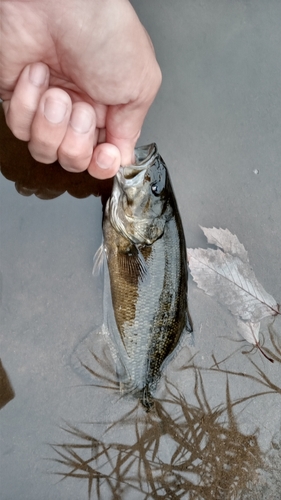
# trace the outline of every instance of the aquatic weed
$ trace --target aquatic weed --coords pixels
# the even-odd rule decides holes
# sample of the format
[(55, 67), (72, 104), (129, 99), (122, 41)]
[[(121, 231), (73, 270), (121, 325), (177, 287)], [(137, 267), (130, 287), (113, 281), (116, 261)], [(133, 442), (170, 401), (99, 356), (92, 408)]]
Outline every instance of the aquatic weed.
[(108, 443), (89, 434), (70, 424), (62, 428), (68, 436), (77, 439), (75, 443), (67, 442), (51, 445), (58, 456), (53, 460), (65, 469), (54, 472), (63, 478), (73, 478), (88, 480), (88, 499), (94, 498), (123, 499), (128, 494), (141, 499), (184, 498), (195, 500), (203, 499), (230, 500), (235, 499), (246, 486), (248, 479), (262, 463), (261, 454), (255, 434), (245, 435), (239, 431), (232, 409), (234, 404), (231, 400), (228, 382), (226, 388), (226, 403), (213, 408), (210, 407), (199, 369), (195, 371), (194, 393), (197, 405), (189, 404), (175, 386), (166, 380), (166, 398), (155, 402), (155, 412), (138, 416), (136, 407), (119, 421), (114, 422), (110, 427), (126, 426), (131, 433), (134, 429), (134, 441), (130, 444), (112, 442)]

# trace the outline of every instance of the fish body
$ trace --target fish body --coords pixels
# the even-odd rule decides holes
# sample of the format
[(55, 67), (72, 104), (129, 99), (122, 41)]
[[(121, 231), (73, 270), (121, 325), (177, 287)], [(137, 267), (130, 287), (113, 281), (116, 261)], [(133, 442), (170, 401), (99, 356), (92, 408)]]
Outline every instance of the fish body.
[(158, 152), (155, 144), (135, 149), (136, 165), (121, 167), (115, 178), (111, 195), (106, 206), (103, 224), (104, 245), (107, 261), (113, 310), (120, 343), (117, 338), (118, 352), (124, 369), (122, 379), (126, 391), (137, 395), (148, 410), (152, 404), (151, 392), (155, 390), (163, 362), (174, 350), (184, 329), (192, 331), (189, 320), (187, 300), (187, 272), (186, 245), (181, 220), (166, 165)]

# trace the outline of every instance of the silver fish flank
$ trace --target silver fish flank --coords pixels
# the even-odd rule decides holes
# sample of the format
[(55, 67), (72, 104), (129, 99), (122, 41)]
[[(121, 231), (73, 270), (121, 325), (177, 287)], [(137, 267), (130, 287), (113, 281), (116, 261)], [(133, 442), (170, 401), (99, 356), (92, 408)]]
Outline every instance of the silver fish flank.
[(187, 270), (186, 247), (182, 223), (166, 165), (158, 152), (156, 143), (135, 149), (136, 165), (121, 167), (115, 178), (111, 195), (106, 206), (103, 223), (104, 247), (107, 258), (111, 295), (115, 321), (115, 342), (122, 367), (119, 374), (125, 392), (132, 393), (139, 398), (148, 411), (154, 403), (151, 394), (155, 389), (160, 376), (163, 363), (174, 350), (183, 331), (192, 331), (188, 310), (187, 297)]

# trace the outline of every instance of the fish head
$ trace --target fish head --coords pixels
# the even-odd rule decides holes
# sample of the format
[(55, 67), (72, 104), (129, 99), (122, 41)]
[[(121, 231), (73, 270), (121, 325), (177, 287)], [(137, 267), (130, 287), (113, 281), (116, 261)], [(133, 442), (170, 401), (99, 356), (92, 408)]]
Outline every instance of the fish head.
[(136, 164), (128, 166), (121, 167), (115, 178), (111, 199), (110, 214), (111, 224), (125, 237), (136, 244), (144, 244), (149, 245), (161, 237), (164, 231), (165, 225), (171, 214), (170, 195), (171, 197), (171, 187), (166, 166), (158, 153), (156, 145), (152, 144), (135, 150), (136, 160)]

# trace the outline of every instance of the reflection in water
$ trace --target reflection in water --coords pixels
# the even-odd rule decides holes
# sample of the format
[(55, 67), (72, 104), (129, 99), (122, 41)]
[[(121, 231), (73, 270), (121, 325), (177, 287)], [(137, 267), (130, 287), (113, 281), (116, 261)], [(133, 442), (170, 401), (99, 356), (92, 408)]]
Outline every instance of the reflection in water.
[[(59, 458), (55, 460), (65, 466), (67, 471), (58, 473), (65, 477), (87, 478), (89, 486), (89, 499), (93, 490), (98, 498), (123, 498), (126, 492), (132, 494), (137, 491), (143, 493), (143, 498), (188, 498), (217, 499), (235, 498), (245, 488), (249, 478), (261, 463), (261, 455), (255, 435), (247, 436), (239, 432), (231, 410), (232, 404), (228, 393), (226, 406), (211, 410), (205, 397), (202, 381), (198, 375), (199, 380), (195, 390), (199, 406), (189, 405), (175, 389), (167, 385), (169, 395), (165, 401), (157, 404), (157, 416), (150, 415), (144, 420), (135, 421), (135, 441), (130, 445), (115, 443), (106, 444), (72, 426), (65, 428), (66, 432), (77, 438), (78, 442), (74, 444), (66, 443), (54, 446)], [(173, 452), (169, 462), (161, 459), (161, 448), (168, 442)], [(177, 418), (172, 418), (167, 405), (175, 405), (180, 414)], [(224, 424), (220, 423), (221, 416), (226, 410), (228, 417), (228, 422)], [(131, 415), (129, 420), (122, 419), (122, 425), (134, 426)]]
[(112, 185), (112, 180), (100, 181), (90, 176), (87, 171), (79, 174), (67, 172), (56, 162), (50, 165), (46, 165), (38, 162), (32, 158), (28, 150), (26, 143), (16, 139), (6, 125), (2, 107), (0, 104), (0, 162), (2, 174), (9, 180), (13, 181), (18, 192), (25, 196), (29, 196), (33, 194), (42, 199), (51, 199), (59, 196), (66, 192), (77, 198), (85, 198), (91, 195), (99, 196), (104, 194), (107, 198), (110, 193)]
[(139, 416), (136, 407), (127, 415), (113, 424), (118, 432), (119, 425), (127, 426), (127, 432), (132, 436), (130, 444), (103, 441), (71, 425), (64, 428), (69, 437), (75, 437), (74, 441), (52, 446), (60, 458), (53, 459), (64, 467), (64, 471), (55, 472), (64, 478), (69, 477), (87, 479), (89, 498), (130, 498), (138, 492), (137, 498), (161, 498), (224, 499), (237, 498), (246, 486), (249, 479), (262, 464), (261, 452), (258, 445), (256, 435), (245, 435), (239, 431), (232, 409), (232, 403), (228, 383), (226, 385), (226, 403), (214, 408), (210, 408), (199, 369), (194, 369), (195, 381), (194, 392), (196, 404), (189, 404), (173, 385), (166, 380), (166, 397), (156, 403), (155, 412)]
[[(224, 369), (219, 366), (232, 356), (231, 355), (227, 358), (218, 362), (213, 354), (214, 365), (209, 370), (211, 371), (225, 373), (229, 375), (234, 375), (252, 380), (265, 387), (267, 389), (257, 394), (251, 395), (246, 399), (250, 399), (258, 395), (273, 394), (281, 394), (281, 382), (279, 376), (279, 384), (274, 382), (264, 371), (260, 364), (251, 359), (250, 355), (253, 351), (258, 349), (255, 345), (249, 353), (244, 351), (241, 352), (246, 355), (250, 363), (255, 369), (256, 374), (251, 374), (228, 369)], [(267, 356), (281, 365), (281, 338), (273, 328), (274, 320), (268, 327), (270, 342), (271, 340), (271, 348), (263, 346), (263, 349)], [(261, 363), (260, 357), (258, 361)]]
[(260, 471), (260, 481), (251, 490), (245, 491), (240, 500), (253, 500), (253, 490), (254, 492), (254, 498), (264, 500), (280, 500), (281, 484), (281, 475), (280, 471), (281, 457), (281, 428), (273, 437), (271, 445), (271, 448), (264, 459), (263, 470)]
[(8, 376), (0, 359), (0, 409), (2, 408), (8, 403), (15, 397), (15, 394), (12, 386)]
[[(240, 431), (233, 409), (238, 405), (244, 406), (245, 401), (271, 393), (281, 395), (281, 385), (273, 381), (259, 365), (262, 361), (260, 357), (256, 363), (248, 352), (245, 357), (248, 364), (243, 372), (223, 368), (230, 357), (218, 362), (213, 354), (214, 365), (207, 369), (196, 364), (196, 355), (180, 368), (180, 373), (187, 370), (194, 375), (194, 404), (189, 403), (174, 384), (165, 379), (165, 396), (155, 404), (155, 410), (147, 415), (136, 406), (112, 424), (101, 438), (70, 424), (63, 427), (68, 437), (62, 444), (56, 444), (52, 446), (57, 456), (53, 460), (61, 466), (55, 473), (63, 478), (74, 478), (85, 479), (88, 484), (88, 498), (113, 499), (139, 498), (143, 499), (178, 498), (185, 499), (244, 500), (261, 499), (280, 500), (281, 474), (281, 431), (275, 434), (268, 454), (262, 453), (257, 440), (258, 430), (247, 434)], [(226, 377), (225, 401), (215, 407), (211, 406), (202, 375), (207, 372), (215, 373), (218, 378)], [(243, 377), (245, 385), (248, 380), (256, 384), (258, 390), (250, 395), (232, 400), (229, 385), (229, 377)], [(97, 370), (84, 366), (93, 377), (103, 378), (106, 385), (114, 389), (114, 380), (103, 371), (108, 367), (109, 358), (99, 359), (95, 353), (93, 360), (97, 363)], [(265, 351), (276, 362), (281, 364), (281, 338), (270, 324), (269, 333), (271, 348), (264, 347)], [(106, 439), (106, 433), (115, 428), (114, 439)], [(130, 440), (120, 437), (123, 431)], [(250, 374), (250, 368), (255, 368), (256, 374)], [(262, 392), (258, 391), (262, 385)]]
[[(261, 451), (257, 440), (258, 432), (243, 433), (238, 425), (234, 408), (252, 399), (270, 394), (280, 397), (281, 391), (280, 376), (275, 380), (267, 371), (260, 358), (246, 353), (243, 371), (230, 364), (230, 356), (219, 361), (213, 356), (214, 363), (207, 371), (193, 360), (183, 368), (194, 376), (194, 400), (192, 404), (171, 382), (166, 381), (166, 396), (156, 403), (155, 413), (146, 414), (133, 404), (129, 413), (113, 423), (114, 439), (108, 439), (108, 435), (100, 435), (97, 429), (89, 432), (70, 424), (64, 427), (65, 437), (62, 444), (53, 445), (59, 469), (55, 473), (65, 478), (80, 478), (88, 483), (88, 498), (117, 499), (135, 498), (202, 499), (280, 500), (281, 482), (281, 430), (274, 435), (269, 452), (265, 456)], [(70, 174), (57, 165), (42, 165), (30, 157), (26, 144), (15, 139), (7, 128), (0, 107), (0, 139), (1, 169), (4, 176), (15, 183), (18, 192), (27, 196), (34, 194), (41, 199), (50, 199), (58, 196), (66, 191), (78, 198), (105, 193), (105, 198), (111, 190), (111, 182), (98, 181), (86, 174)], [(239, 399), (232, 399), (232, 387), (227, 381), (224, 401), (219, 405), (210, 404), (214, 391), (210, 394), (202, 376), (211, 373), (219, 379), (243, 380), (243, 385), (256, 384), (257, 391)], [(281, 363), (281, 339), (270, 325), (269, 332), (271, 347), (264, 347), (264, 351), (272, 358), (278, 367)], [(15, 395), (4, 369), (0, 363), (0, 408), (8, 403)], [(100, 380), (108, 366), (109, 360), (100, 360), (94, 355), (95, 363), (101, 362), (101, 371), (84, 366), (93, 381)], [(110, 391), (116, 387), (115, 374), (111, 374), (103, 381)], [(128, 439), (119, 438), (122, 428)], [(21, 166), (17, 158), (21, 158)]]

